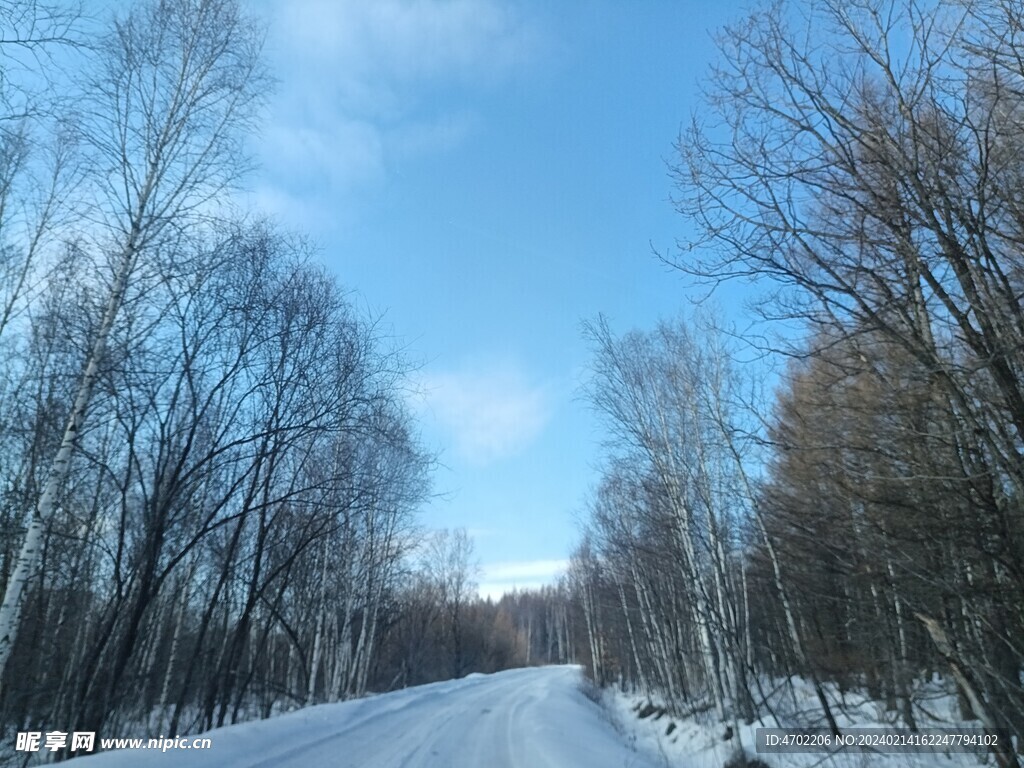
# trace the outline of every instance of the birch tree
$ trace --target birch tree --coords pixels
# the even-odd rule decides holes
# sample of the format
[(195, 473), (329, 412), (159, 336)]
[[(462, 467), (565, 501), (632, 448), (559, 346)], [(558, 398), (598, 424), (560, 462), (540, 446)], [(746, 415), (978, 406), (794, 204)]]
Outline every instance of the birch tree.
[[(779, 3), (755, 12), (720, 34), (720, 57), (709, 78), (705, 108), (678, 140), (678, 208), (698, 226), (699, 234), (674, 264), (703, 279), (758, 278), (766, 289), (761, 308), (767, 316), (799, 320), (816, 338), (810, 353), (825, 356), (831, 345), (845, 345), (846, 359), (882, 408), (874, 414), (877, 435), (912, 434), (941, 446), (949, 461), (943, 469), (916, 453), (900, 455), (877, 439), (873, 458), (860, 441), (841, 452), (853, 476), (873, 479), (845, 492), (861, 525), (863, 512), (924, 503), (933, 490), (914, 487), (914, 472), (953, 482), (942, 508), (952, 513), (946, 525), (983, 532), (973, 537), (980, 561), (957, 547), (946, 550), (955, 560), (941, 572), (969, 588), (984, 583), (997, 594), (1020, 594), (1024, 469), (1024, 315), (1022, 311), (1021, 210), (1017, 196), (1021, 176), (1024, 11), (1018, 2), (957, 3), (861, 0), (800, 7)], [(886, 562), (862, 561), (871, 571), (868, 602), (893, 627), (894, 657), (902, 656), (909, 637), (929, 629), (934, 654), (953, 629), (981, 638), (970, 626), (990, 624), (1000, 650), (983, 651), (976, 639), (964, 644), (955, 666), (991, 683), (990, 696), (1018, 733), (1020, 704), (1007, 702), (1021, 669), (1021, 648), (1006, 620), (1017, 609), (983, 598), (954, 619), (921, 611), (912, 632), (898, 555)], [(926, 408), (915, 407), (900, 398), (909, 372)], [(882, 543), (896, 535), (896, 516), (884, 515)], [(843, 400), (847, 416), (856, 411), (852, 400)], [(800, 341), (791, 352), (808, 353)]]
[(0, 669), (6, 666), (19, 627), (19, 615), (26, 587), (38, 567), (44, 531), (50, 520), (78, 438), (84, 428), (95, 386), (107, 353), (111, 334), (133, 282), (153, 270), (154, 259), (173, 259), (173, 237), (209, 217), (220, 195), (236, 181), (246, 165), (240, 161), (242, 130), (248, 127), (268, 83), (259, 58), (262, 34), (232, 0), (162, 0), (131, 10), (103, 36), (81, 100), (79, 116), (80, 142), (87, 147), (94, 190), (87, 226), (81, 236), (106, 264), (106, 301), (96, 322), (78, 386), (69, 405), (66, 426), (33, 510), (28, 516), (24, 540), (0, 606)]
[(464, 637), (466, 630), (466, 608), (476, 591), (476, 575), (479, 567), (473, 559), (473, 544), (464, 528), (451, 531), (445, 529), (435, 533), (428, 542), (424, 557), (424, 567), (437, 592), (449, 642), (451, 678), (461, 677), (465, 670)]
[(716, 413), (722, 409), (722, 372), (726, 366), (709, 339), (699, 346), (686, 324), (663, 324), (651, 333), (634, 332), (616, 338), (603, 318), (586, 327), (595, 347), (594, 377), (587, 392), (593, 406), (604, 417), (612, 437), (607, 444), (613, 456), (626, 457), (644, 467), (645, 480), (653, 488), (651, 512), (660, 506), (664, 511), (660, 525), (648, 523), (654, 536), (667, 537), (680, 571), (677, 584), (684, 592), (677, 597), (689, 612), (688, 624), (697, 637), (700, 678), (721, 719), (750, 714), (749, 695), (739, 642), (738, 605), (729, 565), (735, 544), (736, 518), (744, 506), (745, 492), (739, 485), (735, 459), (720, 431)]

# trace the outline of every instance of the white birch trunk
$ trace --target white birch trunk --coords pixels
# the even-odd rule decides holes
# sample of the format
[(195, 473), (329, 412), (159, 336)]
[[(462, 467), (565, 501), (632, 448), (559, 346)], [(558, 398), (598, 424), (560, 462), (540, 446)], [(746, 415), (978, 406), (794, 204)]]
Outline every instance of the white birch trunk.
[(616, 579), (620, 603), (627, 630), (627, 634), (629, 641), (634, 664), (641, 687), (645, 692), (649, 691), (644, 670), (642, 666), (631, 619), (629, 615), (628, 604), (625, 595), (625, 590), (621, 579)]
[(325, 624), (322, 606), (318, 613), (315, 629), (313, 648), (308, 678), (308, 682), (305, 700), (307, 706), (313, 705), (315, 698), (316, 682), (319, 671), (323, 649), (323, 639)]
[(161, 690), (158, 708), (160, 712), (161, 726), (165, 717), (171, 682), (176, 664), (180, 646), (181, 632), (188, 603), (191, 584), (199, 560), (194, 558), (181, 587), (181, 593), (167, 666)]
[(317, 604), (317, 618), (315, 628), (314, 641), (306, 697), (306, 706), (314, 704), (316, 683), (323, 651), (323, 639), (326, 620), (327, 551), (326, 553), (326, 540), (321, 550), (321, 565), (320, 592)]
[(670, 666), (670, 657), (669, 644), (651, 603), (646, 586), (633, 563), (631, 567), (633, 576), (634, 588), (640, 606), (641, 622), (647, 644), (654, 659), (656, 670), (670, 700), (675, 703), (680, 701), (679, 693)]
[(532, 628), (533, 618), (532, 613), (528, 617), (526, 635), (525, 664), (529, 667), (531, 659), (532, 637)]
[(138, 234), (137, 227), (133, 229), (123, 253), (100, 326), (97, 330), (59, 448), (54, 458), (41, 494), (31, 518), (0, 608), (0, 686), (3, 673), (16, 641), (25, 589), (38, 568), (42, 551), (44, 529), (51, 521), (56, 504), (57, 496), (67, 477), (73, 450), (84, 423), (94, 387), (99, 375), (99, 365), (105, 353), (109, 337), (122, 304), (130, 276), (134, 269), (138, 253), (136, 246)]
[(594, 613), (594, 607), (589, 584), (584, 582), (581, 590), (584, 615), (592, 661), (592, 669), (597, 685), (603, 685), (604, 679), (598, 633)]
[(741, 580), (743, 599), (744, 631), (744, 641), (745, 661), (748, 670), (754, 670), (753, 645), (751, 633), (750, 608), (746, 556), (740, 557)]
[(693, 523), (679, 480), (681, 473), (676, 461), (673, 436), (666, 420), (663, 404), (659, 403), (657, 414), (661, 433), (659, 437), (652, 436), (651, 444), (647, 446), (650, 457), (668, 493), (683, 561), (684, 577), (692, 587), (694, 600), (690, 602), (691, 616), (697, 629), (706, 681), (710, 686), (716, 709), (720, 718), (725, 718), (724, 695), (718, 668), (715, 662), (714, 647), (709, 625), (711, 610), (693, 539)]
[(365, 694), (367, 688), (368, 676), (375, 647), (375, 643), (377, 634), (377, 626), (379, 611), (379, 598), (374, 601), (369, 624), (369, 628), (366, 635), (361, 660), (358, 680), (357, 695), (361, 696)]
[[(947, 663), (955, 679), (971, 705), (975, 715), (980, 719), (984, 728), (990, 733), (998, 732), (998, 722), (986, 703), (981, 691), (972, 679), (971, 671), (962, 663), (955, 648), (938, 621), (926, 615), (915, 612), (915, 617), (924, 625), (939, 653)], [(1007, 744), (1006, 739), (1000, 739), (997, 746), (992, 749), (997, 765), (1001, 768), (1019, 768), (1019, 763), (1011, 745)]]

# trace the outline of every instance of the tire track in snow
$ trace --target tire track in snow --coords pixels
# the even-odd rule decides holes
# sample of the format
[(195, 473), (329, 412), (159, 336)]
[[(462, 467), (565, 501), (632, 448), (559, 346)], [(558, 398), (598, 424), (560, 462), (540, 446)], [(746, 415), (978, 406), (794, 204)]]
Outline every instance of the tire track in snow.
[(417, 687), (354, 701), (308, 708), (272, 719), (226, 727), (202, 734), (212, 740), (213, 749), (161, 752), (153, 750), (125, 750), (83, 758), (80, 768), (149, 768), (153, 766), (185, 766), (193, 768), (407, 768), (654, 768), (659, 764), (631, 750), (602, 715), (600, 708), (580, 692), (581, 669), (577, 667), (543, 667), (508, 671)]

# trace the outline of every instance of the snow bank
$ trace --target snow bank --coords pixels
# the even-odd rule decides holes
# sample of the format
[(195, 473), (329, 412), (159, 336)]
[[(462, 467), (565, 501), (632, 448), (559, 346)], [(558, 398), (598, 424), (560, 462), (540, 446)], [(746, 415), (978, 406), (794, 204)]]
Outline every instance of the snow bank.
[[(682, 719), (661, 712), (660, 702), (643, 695), (607, 690), (602, 701), (623, 737), (641, 751), (670, 765), (691, 768), (722, 768), (736, 747), (736, 733), (724, 738), (731, 729), (726, 724), (718, 723), (712, 711)], [(774, 686), (764, 686), (777, 717), (765, 717), (751, 725), (741, 724), (739, 738), (749, 758), (756, 758), (771, 768), (808, 768), (825, 765), (835, 768), (972, 768), (986, 764), (984, 756), (965, 753), (868, 754), (852, 752), (838, 752), (829, 757), (824, 752), (797, 754), (760, 754), (755, 751), (755, 729), (770, 727), (821, 727), (825, 725), (813, 687), (804, 680), (774, 681)], [(919, 727), (979, 729), (978, 722), (959, 720), (955, 696), (940, 680), (918, 686), (914, 698), (920, 703), (915, 709)], [(861, 692), (841, 692), (828, 685), (826, 690), (840, 728), (897, 727), (890, 712)], [(644, 706), (652, 704), (659, 710), (643, 718), (638, 717)]]

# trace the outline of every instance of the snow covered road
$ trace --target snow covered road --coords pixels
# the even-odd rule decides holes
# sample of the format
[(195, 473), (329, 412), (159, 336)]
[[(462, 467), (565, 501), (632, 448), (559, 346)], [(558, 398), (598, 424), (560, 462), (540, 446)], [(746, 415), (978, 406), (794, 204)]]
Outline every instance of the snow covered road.
[(269, 768), (310, 768), (314, 766), (350, 768), (652, 768), (655, 764), (628, 748), (597, 706), (580, 692), (581, 669), (563, 666), (514, 670), (428, 685), (355, 701), (314, 707), (268, 720), (221, 728), (203, 735), (213, 740), (210, 750), (125, 750), (97, 755), (74, 763), (82, 768), (170, 766)]

